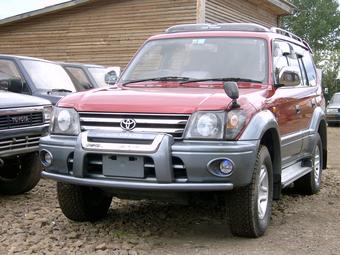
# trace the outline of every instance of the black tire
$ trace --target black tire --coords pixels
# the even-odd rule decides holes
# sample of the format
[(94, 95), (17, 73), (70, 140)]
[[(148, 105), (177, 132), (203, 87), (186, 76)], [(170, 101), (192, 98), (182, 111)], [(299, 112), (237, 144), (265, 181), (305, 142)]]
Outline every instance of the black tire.
[(307, 174), (296, 181), (295, 180), (294, 186), (295, 188), (300, 194), (311, 195), (318, 193), (320, 189), (322, 172), (323, 161), (323, 157), (322, 142), (320, 137), (317, 133), (315, 148), (314, 146), (311, 162), (312, 171)]
[(8, 195), (15, 195), (24, 193), (31, 190), (36, 186), (40, 179), (41, 175), (42, 167), (37, 153), (30, 153), (17, 156), (9, 159), (5, 159), (5, 166), (0, 169), (0, 193)]
[(106, 216), (112, 200), (112, 196), (108, 195), (101, 190), (97, 188), (88, 187), (68, 184), (57, 182), (57, 194), (60, 207), (64, 215), (68, 218), (72, 220), (81, 222), (85, 221), (89, 221), (93, 222), (103, 218)]
[[(273, 194), (273, 172), (271, 158), (267, 148), (265, 146), (261, 146), (258, 151), (257, 158), (254, 168), (252, 179), (249, 185), (235, 190), (228, 195), (227, 204), (227, 210), (231, 231), (233, 235), (245, 237), (251, 237), (253, 238), (262, 236), (265, 232), (269, 224), (271, 213)], [(264, 181), (267, 180), (267, 203), (264, 210), (260, 210), (258, 198), (259, 198), (259, 190), (264, 191), (259, 189), (260, 179), (260, 174), (266, 171), (268, 179), (263, 178)]]

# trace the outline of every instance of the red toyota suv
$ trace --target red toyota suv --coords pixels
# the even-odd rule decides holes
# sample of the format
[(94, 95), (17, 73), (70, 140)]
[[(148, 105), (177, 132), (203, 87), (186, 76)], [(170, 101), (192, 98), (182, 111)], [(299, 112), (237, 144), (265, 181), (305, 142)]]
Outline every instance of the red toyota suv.
[(217, 195), (227, 200), (227, 212), (232, 233), (239, 236), (256, 237), (263, 235), (269, 224), (273, 199), (279, 199), (281, 190), (289, 185), (306, 194), (313, 194), (319, 191), (322, 171), (326, 167), (327, 155), (326, 123), (324, 110), (325, 104), (309, 45), (298, 37), (278, 28), (269, 28), (249, 23), (179, 25), (169, 28), (166, 33), (149, 38), (133, 58), (118, 81), (117, 88), (104, 88), (70, 95), (59, 101), (54, 111), (49, 136), (42, 138), (40, 145), (40, 157), (45, 168), (43, 176), (57, 181), (58, 200), (63, 213), (70, 219), (77, 221), (95, 221), (106, 215), (113, 196), (128, 198), (186, 199), (203, 192), (210, 198)]

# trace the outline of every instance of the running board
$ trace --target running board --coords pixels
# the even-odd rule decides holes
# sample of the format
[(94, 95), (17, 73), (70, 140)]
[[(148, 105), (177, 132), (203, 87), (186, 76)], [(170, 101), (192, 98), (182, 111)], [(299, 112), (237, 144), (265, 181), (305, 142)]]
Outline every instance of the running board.
[(282, 170), (281, 180), (282, 188), (284, 188), (286, 187), (293, 182), (303, 176), (312, 171), (312, 168), (308, 166), (302, 166), (302, 162), (300, 161)]

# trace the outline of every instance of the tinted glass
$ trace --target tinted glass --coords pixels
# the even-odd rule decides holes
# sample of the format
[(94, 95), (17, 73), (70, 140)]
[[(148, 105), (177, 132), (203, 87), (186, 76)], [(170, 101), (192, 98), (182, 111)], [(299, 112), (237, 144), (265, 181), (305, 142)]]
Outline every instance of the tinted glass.
[(74, 84), (77, 88), (77, 91), (81, 91), (83, 90), (90, 89), (92, 86), (85, 73), (81, 68), (73, 67), (65, 67), (65, 68), (70, 76)]

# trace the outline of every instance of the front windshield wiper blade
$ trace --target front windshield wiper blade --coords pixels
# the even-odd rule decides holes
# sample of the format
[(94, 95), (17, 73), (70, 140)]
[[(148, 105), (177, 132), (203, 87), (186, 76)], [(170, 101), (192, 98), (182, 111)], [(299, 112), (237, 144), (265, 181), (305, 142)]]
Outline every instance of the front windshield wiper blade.
[(141, 82), (148, 81), (179, 81), (184, 82), (190, 80), (190, 78), (189, 77), (171, 76), (163, 76), (165, 77), (160, 77), (148, 78), (142, 79), (130, 80), (122, 83), (123, 86), (128, 84)]
[(53, 89), (49, 92), (68, 92), (72, 93), (73, 91), (65, 89)]
[(244, 78), (228, 77), (226, 78), (213, 78), (195, 79), (191, 79), (181, 82), (181, 84), (195, 82), (212, 81), (229, 81), (240, 82), (238, 81), (245, 82), (262, 83), (264, 82), (256, 80)]

